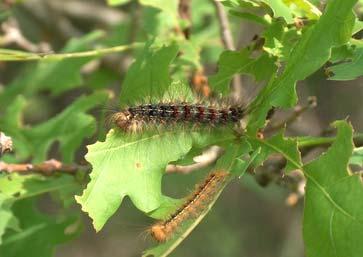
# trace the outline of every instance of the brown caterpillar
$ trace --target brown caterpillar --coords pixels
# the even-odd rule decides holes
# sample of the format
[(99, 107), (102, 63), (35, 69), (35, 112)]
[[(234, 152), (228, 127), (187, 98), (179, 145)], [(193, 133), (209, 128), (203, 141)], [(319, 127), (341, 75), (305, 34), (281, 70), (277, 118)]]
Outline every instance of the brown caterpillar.
[(209, 174), (205, 180), (196, 189), (187, 199), (185, 203), (173, 214), (166, 220), (158, 222), (152, 226), (149, 230), (150, 234), (156, 241), (160, 242), (164, 242), (168, 240), (180, 226), (184, 221), (188, 219), (199, 215), (203, 212), (205, 208), (213, 199), (216, 193), (218, 193), (226, 178), (228, 177), (229, 173), (222, 171), (216, 171)]
[(182, 103), (166, 103), (146, 104), (129, 107), (121, 111), (114, 114), (111, 121), (118, 127), (124, 131), (131, 131), (135, 132), (141, 130), (144, 124), (168, 125), (178, 123), (203, 124), (212, 127), (227, 124), (237, 124), (247, 113), (247, 108), (242, 106), (218, 107), (219, 106), (186, 103), (180, 102)]

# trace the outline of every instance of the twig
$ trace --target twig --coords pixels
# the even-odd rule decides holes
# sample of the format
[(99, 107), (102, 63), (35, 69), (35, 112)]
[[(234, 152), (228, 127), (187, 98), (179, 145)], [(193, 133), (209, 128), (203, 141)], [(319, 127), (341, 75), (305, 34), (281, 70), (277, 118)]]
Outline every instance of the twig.
[(130, 44), (134, 43), (136, 41), (140, 27), (141, 24), (142, 12), (140, 5), (136, 2), (132, 2), (131, 5), (131, 20), (130, 29), (127, 42)]
[[(223, 5), (217, 0), (212, 0), (215, 6), (220, 26), (220, 30), (221, 38), (223, 44), (226, 49), (231, 50), (235, 50), (235, 46), (230, 28), (228, 18), (224, 9)], [(233, 91), (235, 96), (237, 96), (237, 100), (242, 95), (244, 95), (241, 79), (239, 75), (238, 74), (233, 77), (232, 82)]]
[(169, 164), (166, 169), (166, 173), (177, 173), (188, 174), (196, 170), (198, 170), (207, 167), (212, 164), (223, 154), (224, 150), (220, 147), (216, 146), (212, 146), (200, 155), (193, 158), (193, 159), (196, 163), (189, 165), (184, 166), (180, 165)]
[(51, 48), (49, 44), (43, 42), (39, 44), (35, 44), (28, 40), (22, 33), (16, 21), (16, 20), (11, 18), (6, 22), (4, 22), (1, 26), (2, 30), (5, 34), (0, 37), (0, 45), (4, 45), (15, 44), (22, 49), (23, 49), (30, 52), (47, 52), (51, 51)]
[(76, 0), (69, 1), (48, 1), (52, 8), (56, 10), (66, 16), (90, 22), (97, 22), (97, 24), (101, 24), (106, 26), (110, 26), (115, 25), (125, 20), (126, 16), (125, 13), (121, 12), (120, 9), (110, 8), (101, 3), (89, 1), (87, 2)]
[(299, 106), (299, 105), (295, 107), (293, 114), (286, 119), (281, 122), (276, 124), (272, 124), (263, 131), (268, 133), (272, 132), (277, 131), (292, 123), (297, 119), (306, 111), (317, 106), (317, 101), (315, 96), (312, 96), (308, 98), (308, 104), (304, 106)]
[[(286, 165), (286, 160), (280, 155), (272, 155), (262, 166), (258, 167), (255, 171), (249, 169), (249, 171), (255, 178), (256, 182), (260, 185), (264, 187), (272, 183), (288, 188), (291, 192), (286, 200), (287, 205), (292, 206), (296, 204), (303, 197), (305, 193), (304, 189), (306, 181), (303, 175), (300, 171), (294, 171), (287, 175), (284, 174), (282, 170)], [(307, 154), (318, 147), (327, 147), (335, 141), (335, 137), (326, 137), (299, 145), (299, 149), (302, 157), (307, 156)], [(363, 141), (363, 134), (357, 134), (353, 135), (353, 140), (356, 147), (362, 145)]]
[(263, 165), (259, 167), (254, 171), (250, 170), (256, 181), (260, 186), (265, 187), (270, 184), (274, 183), (283, 187), (289, 189), (290, 193), (286, 200), (286, 205), (292, 206), (296, 204), (305, 194), (304, 187), (306, 183), (306, 180), (300, 171), (294, 171), (286, 175), (282, 170), (286, 165), (286, 160), (280, 155), (272, 155)]
[(13, 164), (2, 162), (0, 162), (0, 172), (13, 173), (15, 172), (20, 173), (39, 173), (43, 175), (48, 176), (54, 175), (58, 171), (64, 173), (75, 175), (78, 171), (89, 171), (91, 167), (87, 166), (83, 166), (75, 164), (64, 164), (59, 161), (54, 159), (49, 160), (39, 164), (23, 163), (25, 164)]
[(2, 55), (5, 56), (8, 52), (9, 58), (5, 61), (21, 61), (44, 60), (62, 60), (68, 58), (76, 58), (96, 56), (100, 56), (113, 53), (125, 51), (132, 48), (136, 48), (141, 46), (141, 43), (135, 43), (128, 45), (121, 45), (113, 47), (108, 48), (104, 48), (87, 51), (81, 52), (68, 53), (52, 54), (33, 54), (14, 52), (8, 51), (7, 53), (3, 52)]
[(190, 35), (191, 23), (191, 7), (190, 9), (191, 1), (193, 0), (179, 0), (179, 3), (178, 10), (180, 18), (188, 22), (189, 24), (183, 29), (183, 33), (186, 39), (189, 39)]
[(231, 50), (235, 50), (235, 46), (233, 40), (233, 38), (231, 33), (228, 19), (223, 6), (219, 1), (215, 0), (213, 0), (214, 4), (216, 8), (216, 13), (217, 11), (218, 18), (220, 25), (221, 38), (224, 46), (225, 46), (226, 49)]

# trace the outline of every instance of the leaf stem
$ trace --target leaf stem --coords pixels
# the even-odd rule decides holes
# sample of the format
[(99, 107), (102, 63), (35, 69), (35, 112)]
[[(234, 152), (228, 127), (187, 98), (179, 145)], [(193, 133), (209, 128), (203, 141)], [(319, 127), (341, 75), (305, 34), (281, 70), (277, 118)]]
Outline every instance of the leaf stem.
[(57, 61), (72, 58), (80, 58), (87, 57), (100, 56), (113, 53), (122, 52), (131, 49), (137, 48), (142, 46), (142, 43), (133, 43), (126, 45), (121, 45), (108, 48), (103, 48), (92, 50), (80, 52), (69, 53), (47, 54), (37, 54), (18, 51), (14, 51), (5, 49), (0, 49), (0, 54), (8, 57), (2, 61), (23, 61), (46, 60)]

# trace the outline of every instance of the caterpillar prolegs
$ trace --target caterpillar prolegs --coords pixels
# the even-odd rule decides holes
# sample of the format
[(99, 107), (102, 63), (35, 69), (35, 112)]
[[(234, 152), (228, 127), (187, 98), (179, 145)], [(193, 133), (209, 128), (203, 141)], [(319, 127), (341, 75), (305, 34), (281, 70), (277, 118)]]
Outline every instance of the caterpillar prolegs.
[(152, 226), (149, 230), (151, 235), (155, 240), (159, 242), (163, 242), (171, 238), (178, 228), (188, 219), (193, 217), (197, 217), (202, 214), (205, 209), (212, 201), (223, 185), (223, 183), (230, 174), (224, 171), (216, 171), (209, 174), (205, 180), (196, 189), (187, 199), (183, 205), (173, 214), (167, 219), (163, 221), (158, 222)]
[(242, 106), (234, 106), (224, 107), (212, 105), (208, 105), (184, 103), (157, 103), (155, 104), (146, 104), (129, 107), (113, 115), (112, 120), (115, 125), (124, 131), (133, 131), (133, 132), (141, 130), (146, 124), (167, 125), (172, 125), (178, 123), (199, 124), (203, 124), (210, 127), (229, 124), (237, 124), (247, 113), (247, 108)]

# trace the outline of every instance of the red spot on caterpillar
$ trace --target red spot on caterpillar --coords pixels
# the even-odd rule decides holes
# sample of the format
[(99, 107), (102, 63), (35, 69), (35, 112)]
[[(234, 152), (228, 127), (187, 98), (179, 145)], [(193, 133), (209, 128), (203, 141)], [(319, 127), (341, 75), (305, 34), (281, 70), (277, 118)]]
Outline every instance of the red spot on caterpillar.
[(150, 234), (156, 241), (161, 242), (168, 241), (166, 240), (170, 239), (177, 229), (181, 226), (184, 221), (190, 218), (199, 216), (205, 209), (208, 205), (213, 200), (215, 195), (218, 193), (229, 173), (222, 171), (216, 171), (209, 174), (205, 180), (196, 189), (187, 199), (185, 203), (173, 214), (167, 219), (163, 221), (160, 221), (153, 225), (149, 230)]
[(187, 105), (184, 105), (184, 116), (185, 120), (190, 120), (191, 116), (191, 107)]

